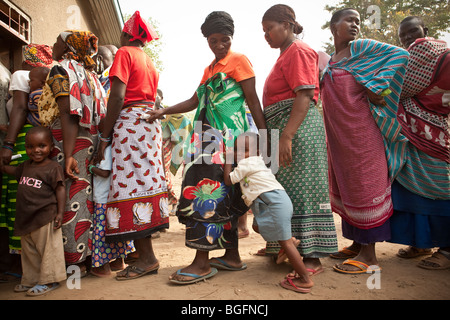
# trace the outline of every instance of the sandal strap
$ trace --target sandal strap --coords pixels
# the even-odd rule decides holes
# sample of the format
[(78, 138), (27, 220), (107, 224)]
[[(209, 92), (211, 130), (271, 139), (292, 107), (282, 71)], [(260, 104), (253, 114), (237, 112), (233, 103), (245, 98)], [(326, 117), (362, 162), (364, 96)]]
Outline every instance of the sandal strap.
[(362, 271), (368, 270), (369, 267), (370, 266), (362, 262), (355, 260), (348, 259), (343, 262), (343, 265), (350, 265), (354, 266), (358, 268)]
[(450, 252), (442, 250), (443, 249), (439, 249), (437, 252), (441, 254), (445, 257), (450, 260)]
[(48, 286), (44, 284), (45, 285), (36, 284), (36, 285), (29, 289), (29, 291), (33, 292), (34, 293), (40, 293), (48, 290), (49, 288)]

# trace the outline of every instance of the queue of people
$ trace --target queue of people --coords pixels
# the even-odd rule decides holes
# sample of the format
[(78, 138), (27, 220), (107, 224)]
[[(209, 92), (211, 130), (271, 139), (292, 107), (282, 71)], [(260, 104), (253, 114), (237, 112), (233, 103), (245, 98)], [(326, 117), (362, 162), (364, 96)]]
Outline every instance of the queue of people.
[[(450, 269), (450, 133), (449, 129), (450, 91), (450, 58), (447, 43), (427, 37), (427, 30), (420, 17), (408, 17), (400, 24), (399, 37), (405, 49), (368, 39), (359, 39), (360, 15), (355, 9), (347, 8), (333, 13), (330, 23), (335, 49), (324, 70), (319, 69), (319, 55), (297, 36), (303, 31), (291, 7), (279, 4), (268, 9), (262, 18), (264, 37), (271, 48), (280, 50), (280, 54), (265, 82), (261, 103), (255, 89), (256, 76), (251, 63), (245, 55), (231, 50), (234, 28), (233, 18), (226, 12), (216, 10), (206, 17), (200, 29), (216, 58), (205, 68), (199, 87), (191, 97), (173, 106), (161, 108), (162, 91), (158, 89), (159, 75), (150, 58), (142, 49), (149, 42), (159, 38), (152, 26), (136, 12), (123, 26), (120, 49), (109, 46), (98, 47), (98, 38), (89, 31), (68, 30), (61, 33), (52, 47), (32, 44), (24, 47), (24, 70), (13, 73), (9, 88), (12, 100), (9, 124), (0, 155), (3, 175), (1, 226), (10, 228), (10, 248), (20, 253), (23, 271), (22, 280), (14, 289), (32, 296), (53, 291), (67, 276), (68, 266), (77, 266), (83, 275), (107, 276), (117, 270), (116, 280), (130, 280), (157, 273), (160, 265), (152, 243), (155, 234), (169, 228), (170, 205), (174, 205), (178, 219), (186, 226), (186, 246), (195, 250), (196, 254), (191, 264), (174, 272), (169, 279), (172, 284), (187, 285), (212, 277), (220, 270), (240, 271), (250, 267), (240, 258), (238, 242), (239, 219), (251, 208), (255, 217), (254, 228), (268, 242), (262, 254), (288, 258), (294, 270), (279, 281), (283, 288), (302, 293), (310, 292), (318, 275), (324, 271), (321, 260), (326, 257), (345, 260), (333, 267), (335, 271), (345, 274), (365, 273), (369, 267), (382, 269), (377, 260), (376, 243), (386, 241), (408, 245), (397, 254), (405, 258), (428, 255), (418, 266), (430, 269)], [(171, 169), (170, 136), (176, 128), (189, 128), (185, 135), (182, 189), (179, 200), (172, 191), (168, 173)], [(268, 168), (261, 150), (270, 150), (270, 144), (277, 144), (278, 169), (275, 175)], [(341, 215), (343, 236), (353, 241), (352, 245), (339, 250), (333, 213)], [(252, 127), (279, 134), (264, 141), (256, 136)], [(192, 127), (181, 114), (196, 110)], [(209, 252), (225, 248), (223, 257), (211, 257)], [(323, 105), (323, 116), (316, 106), (320, 98)], [(172, 122), (159, 120), (169, 116), (178, 117)]]

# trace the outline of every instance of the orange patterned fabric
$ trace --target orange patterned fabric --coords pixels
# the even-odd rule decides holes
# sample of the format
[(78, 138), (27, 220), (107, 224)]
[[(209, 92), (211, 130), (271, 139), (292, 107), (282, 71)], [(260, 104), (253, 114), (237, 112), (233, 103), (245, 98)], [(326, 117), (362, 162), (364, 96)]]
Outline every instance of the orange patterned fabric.
[(96, 55), (98, 50), (98, 39), (92, 32), (88, 31), (83, 31), (69, 30), (61, 33), (60, 35), (62, 39), (68, 46), (70, 50), (67, 54), (67, 58), (75, 60), (83, 64), (86, 69), (92, 69), (95, 65), (95, 61), (91, 58)]

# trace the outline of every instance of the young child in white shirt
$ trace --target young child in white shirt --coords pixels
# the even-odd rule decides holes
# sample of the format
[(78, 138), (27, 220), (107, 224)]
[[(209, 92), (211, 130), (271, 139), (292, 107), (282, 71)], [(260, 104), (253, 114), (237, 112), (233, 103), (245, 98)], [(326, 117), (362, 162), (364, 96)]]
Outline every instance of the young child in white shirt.
[[(230, 186), (239, 182), (242, 190), (244, 202), (251, 207), (257, 224), (256, 231), (259, 232), (266, 241), (278, 241), (284, 251), (297, 274), (295, 277), (287, 277), (280, 282), (281, 286), (294, 291), (304, 293), (310, 292), (314, 284), (309, 278), (309, 274), (303, 262), (302, 258), (295, 245), (291, 230), (291, 220), (293, 213), (293, 209), (292, 202), (282, 186), (276, 179), (270, 169), (266, 166), (262, 157), (259, 152), (258, 141), (258, 135), (254, 133), (248, 132), (241, 135), (236, 139), (234, 151), (234, 157), (228, 154), (234, 150), (227, 150), (224, 169), (224, 180), (226, 185)], [(237, 167), (233, 168), (232, 160), (237, 161)]]

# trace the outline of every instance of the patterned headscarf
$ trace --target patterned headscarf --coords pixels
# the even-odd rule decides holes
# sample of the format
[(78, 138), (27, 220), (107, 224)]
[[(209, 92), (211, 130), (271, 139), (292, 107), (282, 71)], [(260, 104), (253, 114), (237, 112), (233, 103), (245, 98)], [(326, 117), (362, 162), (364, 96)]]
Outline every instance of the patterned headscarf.
[(144, 44), (153, 40), (158, 40), (159, 37), (154, 29), (149, 22), (145, 21), (140, 15), (140, 11), (136, 11), (130, 19), (124, 24), (123, 32), (127, 33), (133, 37), (130, 41), (141, 40)]
[(68, 46), (70, 50), (67, 54), (67, 58), (75, 60), (83, 64), (86, 69), (92, 69), (96, 64), (92, 57), (96, 55), (98, 50), (98, 39), (92, 32), (88, 31), (83, 31), (69, 30), (61, 33), (60, 35), (62, 39)]
[(52, 47), (46, 45), (32, 44), (28, 44), (30, 45), (23, 46), (22, 50), (24, 62), (33, 67), (48, 67), (50, 68), (53, 62), (52, 55)]

